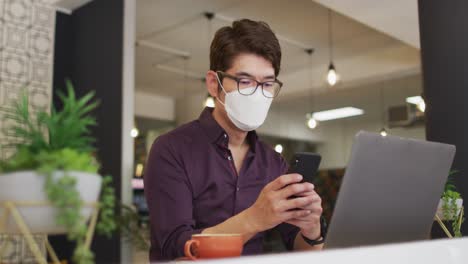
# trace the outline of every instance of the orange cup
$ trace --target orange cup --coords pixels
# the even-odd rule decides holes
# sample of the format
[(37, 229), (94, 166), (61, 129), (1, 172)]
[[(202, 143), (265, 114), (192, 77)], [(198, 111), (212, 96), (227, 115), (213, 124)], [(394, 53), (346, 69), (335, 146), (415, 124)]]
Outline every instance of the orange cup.
[(242, 252), (243, 246), (243, 240), (242, 235), (238, 234), (196, 234), (191, 236), (193, 238), (186, 242), (184, 251), (186, 256), (187, 257), (193, 260), (200, 258), (216, 258), (233, 257), (240, 256)]

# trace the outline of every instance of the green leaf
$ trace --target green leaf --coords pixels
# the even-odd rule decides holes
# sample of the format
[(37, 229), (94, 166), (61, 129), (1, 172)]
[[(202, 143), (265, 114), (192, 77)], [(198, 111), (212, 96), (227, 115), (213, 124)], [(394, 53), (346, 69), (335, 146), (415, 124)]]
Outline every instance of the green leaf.
[[(0, 173), (23, 170), (34, 170), (44, 175), (45, 179), (44, 189), (49, 201), (57, 208), (56, 222), (66, 228), (68, 238), (76, 242), (76, 246), (73, 257), (73, 262), (82, 264), (94, 262), (92, 252), (84, 246), (86, 231), (86, 225), (80, 214), (83, 203), (76, 188), (76, 179), (66, 172), (71, 171), (77, 171), (97, 173), (99, 169), (99, 164), (91, 153), (95, 152), (93, 145), (95, 141), (91, 134), (91, 128), (97, 125), (97, 120), (90, 114), (98, 107), (99, 102), (94, 100), (95, 92), (90, 92), (81, 98), (77, 98), (70, 80), (66, 80), (66, 93), (58, 92), (58, 96), (64, 108), (57, 110), (53, 105), (50, 112), (42, 111), (32, 113), (29, 109), (29, 99), (26, 93), (14, 104), (12, 108), (1, 107), (5, 117), (12, 125), (2, 129), (2, 133), (11, 137), (15, 138), (15, 142), (8, 146), (14, 147), (16, 152), (13, 156), (5, 160), (0, 160)], [(110, 177), (104, 177), (100, 200), (101, 211), (98, 226), (98, 231), (110, 236), (116, 228), (115, 215), (115, 194)], [(64, 171), (63, 177), (55, 178), (51, 175), (57, 171)]]

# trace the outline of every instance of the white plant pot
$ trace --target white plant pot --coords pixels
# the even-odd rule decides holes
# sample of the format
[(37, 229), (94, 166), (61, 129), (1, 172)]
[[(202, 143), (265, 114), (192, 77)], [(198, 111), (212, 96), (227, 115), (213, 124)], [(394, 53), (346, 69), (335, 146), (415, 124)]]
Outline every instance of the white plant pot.
[[(6, 211), (3, 203), (7, 201), (18, 202), (48, 202), (47, 196), (44, 190), (45, 176), (39, 174), (34, 171), (19, 171), (0, 175), (0, 224)], [(17, 206), (18, 210), (32, 233), (63, 234), (66, 230), (55, 222), (57, 211), (55, 207), (50, 204), (45, 206)], [(81, 198), (84, 203), (92, 203), (97, 202), (101, 187), (102, 177), (96, 174), (81, 172), (68, 172), (68, 175), (75, 177), (77, 179), (76, 186)], [(20, 233), (19, 229), (10, 213), (3, 229), (0, 225), (0, 233), (7, 233), (11, 234)], [(85, 205), (81, 211), (81, 216), (87, 220), (89, 219), (93, 208)], [(62, 177), (64, 172), (58, 171), (53, 174), (53, 177)]]
[[(445, 219), (443, 212), (443, 206), (444, 202), (443, 199), (440, 199), (439, 202), (436, 215), (442, 220), (451, 220), (453, 219), (453, 216), (451, 216), (452, 219)], [(458, 216), (460, 213), (461, 209), (463, 205), (463, 199), (456, 199), (457, 211), (456, 215)], [(451, 200), (453, 199), (449, 199), (449, 203)]]

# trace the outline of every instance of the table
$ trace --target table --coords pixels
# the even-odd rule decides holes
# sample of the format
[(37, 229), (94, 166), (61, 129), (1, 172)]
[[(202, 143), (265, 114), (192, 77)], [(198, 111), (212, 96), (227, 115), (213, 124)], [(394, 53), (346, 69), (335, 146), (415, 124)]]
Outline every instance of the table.
[(325, 250), (318, 252), (293, 252), (289, 253), (254, 256), (226, 259), (219, 259), (211, 261), (204, 261), (198, 260), (197, 263), (212, 263), (214, 262), (223, 264), (250, 263), (280, 264), (299, 263), (321, 263), (325, 264), (338, 263), (343, 263), (350, 264), (354, 263), (365, 264), (393, 264), (397, 263), (402, 264), (417, 264), (421, 263), (428, 264), (464, 264), (468, 263), (468, 238), (460, 238), (456, 239), (443, 239), (404, 243), (365, 247), (342, 249)]

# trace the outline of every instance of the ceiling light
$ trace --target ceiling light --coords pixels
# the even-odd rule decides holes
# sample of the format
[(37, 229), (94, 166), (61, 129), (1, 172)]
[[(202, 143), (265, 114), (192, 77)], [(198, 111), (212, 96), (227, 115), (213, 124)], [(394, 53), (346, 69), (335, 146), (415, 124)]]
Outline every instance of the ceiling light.
[(388, 134), (386, 130), (384, 129), (386, 128), (382, 128), (380, 132), (380, 134), (382, 137), (386, 137)]
[(278, 153), (282, 153), (283, 149), (283, 146), (281, 144), (277, 144), (275, 147), (275, 151)]
[(332, 16), (332, 12), (329, 8), (328, 11), (328, 32), (329, 44), (328, 42), (329, 48), (329, 60), (330, 62), (326, 78), (328, 85), (332, 86), (336, 85), (339, 80), (339, 76), (337, 72), (333, 63), (334, 56), (333, 51), (333, 33)]
[[(313, 111), (310, 113), (306, 114), (306, 124), (309, 129), (314, 129), (316, 128), (318, 124), (317, 120), (314, 119), (312, 115), (313, 112), (314, 114), (314, 110), (313, 110), (315, 106), (314, 99), (315, 101), (315, 96), (313, 93), (313, 88), (312, 90), (313, 84), (312, 86), (313, 80), (313, 74), (309, 74), (309, 80), (310, 84), (308, 85), (312, 88), (310, 88), (311, 96), (311, 101), (310, 99), (311, 104), (310, 109)], [(312, 70), (312, 57), (313, 49), (307, 49), (306, 52), (309, 56), (310, 69)]]
[(416, 105), (422, 101), (423, 101), (423, 100), (421, 96), (414, 96), (406, 98), (406, 102), (412, 104), (416, 104)]
[(311, 129), (315, 129), (317, 127), (318, 123), (316, 119), (312, 117), (310, 117), (307, 122), (307, 126)]
[(425, 112), (426, 105), (424, 99), (420, 96), (414, 96), (406, 98), (406, 102), (412, 104), (416, 105), (418, 109), (422, 112)]
[(132, 128), (130, 133), (131, 137), (135, 138), (138, 137), (139, 133), (139, 130), (138, 129), (134, 127), (135, 128)]
[(424, 99), (423, 101), (421, 101), (418, 105), (417, 103), (417, 107), (421, 112), (425, 112), (426, 106)]
[(338, 82), (339, 78), (338, 73), (337, 75), (336, 70), (332, 62), (331, 62), (329, 66), (328, 72), (327, 75), (327, 83), (331, 86), (333, 86)]
[(316, 120), (317, 121), (325, 121), (344, 118), (361, 115), (365, 112), (361, 109), (353, 107), (343, 107), (345, 108), (341, 108), (323, 111), (313, 113), (312, 118)]

